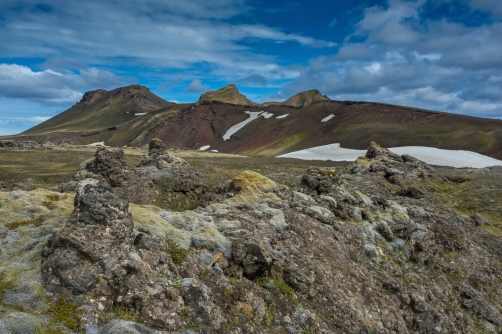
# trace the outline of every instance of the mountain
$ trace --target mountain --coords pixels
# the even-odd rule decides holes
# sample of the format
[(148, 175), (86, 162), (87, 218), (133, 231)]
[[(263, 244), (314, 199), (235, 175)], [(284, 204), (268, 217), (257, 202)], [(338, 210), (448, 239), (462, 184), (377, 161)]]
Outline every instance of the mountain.
[(263, 105), (283, 105), (301, 108), (306, 107), (315, 102), (332, 101), (328, 97), (324, 95), (318, 90), (314, 89), (315, 90), (310, 90), (301, 92), (297, 94), (283, 102), (267, 102)]
[(56, 131), (87, 131), (117, 126), (121, 124), (135, 119), (142, 114), (170, 106), (174, 105), (174, 103), (168, 102), (156, 95), (150, 92), (148, 88), (140, 85), (134, 85), (123, 87), (110, 91), (101, 89), (85, 93), (80, 101), (69, 109), (23, 133), (27, 135), (44, 133)]
[(257, 105), (240, 93), (234, 84), (221, 89), (203, 94), (198, 102), (191, 104), (172, 104), (161, 99), (140, 86), (132, 86), (109, 91), (100, 90), (87, 93), (78, 104), (59, 115), (13, 138), (18, 140), (49, 141), (70, 140), (77, 144), (87, 144), (104, 141), (108, 146), (143, 146), (151, 139), (158, 138), (172, 146), (194, 149), (210, 145), (210, 150), (247, 155), (259, 155), (271, 157), (318, 146), (339, 143), (343, 148), (365, 149), (372, 140), (386, 147), (424, 146), (442, 149), (473, 151), (502, 161), (502, 121), (379, 103), (342, 101), (332, 101), (316, 90), (302, 92), (281, 103)]
[(199, 101), (215, 101), (232, 104), (239, 105), (256, 105), (256, 103), (250, 100), (244, 95), (240, 93), (235, 84), (230, 84), (225, 87), (214, 91), (207, 92), (201, 95)]

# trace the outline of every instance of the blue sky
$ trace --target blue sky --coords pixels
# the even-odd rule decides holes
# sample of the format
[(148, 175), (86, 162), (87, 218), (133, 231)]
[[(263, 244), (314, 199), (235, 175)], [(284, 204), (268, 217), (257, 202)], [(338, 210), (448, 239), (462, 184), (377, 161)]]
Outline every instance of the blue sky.
[(502, 118), (502, 0), (387, 0), (350, 1), (318, 0), (314, 1), (206, 0), (175, 1), (171, 0), (129, 1), (107, 0), (65, 1), (1, 0), (0, 8), (0, 135), (19, 133), (68, 108), (79, 101), (85, 91), (102, 88), (107, 89), (138, 83), (146, 86), (164, 99), (181, 102), (196, 101), (201, 93), (233, 83), (249, 98), (257, 102), (284, 100), (301, 91), (315, 88), (336, 100), (377, 101), (483, 117)]

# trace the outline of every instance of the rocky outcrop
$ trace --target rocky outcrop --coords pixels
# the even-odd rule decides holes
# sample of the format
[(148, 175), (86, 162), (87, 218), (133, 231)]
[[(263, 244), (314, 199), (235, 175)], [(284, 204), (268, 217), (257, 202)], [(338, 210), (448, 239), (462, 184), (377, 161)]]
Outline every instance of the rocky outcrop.
[(216, 101), (220, 102), (225, 103), (240, 105), (257, 105), (250, 100), (244, 95), (240, 93), (235, 84), (230, 84), (218, 90), (207, 92), (201, 95), (199, 100), (200, 102), (209, 101)]
[(178, 291), (171, 286), (167, 280), (151, 281), (156, 277), (176, 277), (177, 270), (168, 254), (169, 244), (151, 235), (137, 234), (133, 232), (134, 222), (128, 210), (128, 202), (113, 194), (110, 185), (96, 180), (82, 183), (78, 190), (75, 200), (75, 210), (67, 223), (55, 231), (43, 252), (43, 268), (42, 275), (45, 282), (47, 291), (59, 295), (63, 295), (80, 304), (84, 303), (92, 306), (97, 310), (109, 309), (113, 306), (125, 305), (138, 313), (146, 324), (173, 329), (179, 329), (182, 321), (175, 312), (183, 306), (183, 302)]
[(285, 101), (279, 104), (296, 107), (300, 108), (305, 107), (315, 102), (332, 101), (328, 97), (324, 95), (318, 90), (314, 89), (315, 90), (310, 90), (298, 93), (292, 97)]
[(0, 140), (0, 150), (16, 150), (14, 151), (23, 150), (45, 150), (50, 149), (45, 147), (40, 142), (28, 141), (3, 140)]
[(124, 154), (122, 149), (103, 147), (98, 147), (94, 158), (82, 163), (73, 176), (71, 181), (61, 186), (59, 191), (66, 192), (75, 192), (78, 183), (86, 179), (97, 179), (109, 183), (112, 187), (114, 193), (137, 204), (155, 204), (162, 207), (175, 209), (198, 206), (206, 189), (199, 173), (190, 166), (185, 160), (167, 152), (166, 147), (159, 139), (152, 139), (149, 145), (149, 152), (136, 168), (129, 167), (123, 159)]
[[(459, 216), (430, 197), (433, 186), (446, 181), (439, 172), (414, 158), (389, 155), (385, 149), (372, 145), (366, 158), (359, 160), (342, 173), (313, 166), (307, 170), (298, 189), (288, 188), (252, 171), (243, 172), (230, 181), (221, 201), (191, 210), (176, 212), (163, 210), (157, 207), (130, 205), (116, 194), (112, 186), (100, 179), (86, 179), (77, 186), (74, 211), (61, 227), (54, 229), (42, 253), (42, 275), (49, 298), (55, 300), (61, 296), (82, 306), (86, 313), (80, 320), (81, 328), (104, 334), (112, 328), (117, 331), (133, 328), (147, 333), (154, 330), (176, 333), (264, 333), (466, 333), (480, 331), (497, 334), (502, 328), (500, 301), (502, 297), (501, 238), (480, 230), (479, 226), (490, 223), (481, 215)], [(165, 159), (161, 143), (154, 142), (141, 168), (154, 168)], [(385, 167), (402, 176), (403, 186), (413, 183), (422, 190), (419, 196), (410, 196), (388, 177)], [(129, 321), (119, 320), (118, 310), (127, 310)], [(384, 165), (383, 170), (370, 168), (375, 162)], [(105, 323), (110, 314), (116, 314), (114, 320)]]
[(83, 104), (84, 108), (89, 106), (90, 105), (91, 105), (96, 101), (103, 97), (107, 92), (107, 91), (103, 89), (99, 89), (97, 90), (85, 92), (82, 98), (79, 102), (79, 104)]

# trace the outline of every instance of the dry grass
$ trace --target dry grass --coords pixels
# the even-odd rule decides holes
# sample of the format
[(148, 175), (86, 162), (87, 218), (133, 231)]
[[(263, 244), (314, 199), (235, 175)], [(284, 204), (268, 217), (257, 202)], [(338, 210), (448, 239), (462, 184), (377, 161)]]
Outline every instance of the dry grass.
[(203, 153), (206, 155), (192, 154), (193, 151), (179, 151), (184, 153), (179, 155), (183, 157), (190, 165), (205, 175), (209, 186), (232, 180), (237, 175), (245, 171), (250, 170), (258, 173), (277, 183), (294, 187), (299, 186), (301, 177), (307, 168), (311, 166), (327, 167), (334, 169), (341, 170), (350, 163), (346, 162), (320, 161), (307, 161), (285, 158), (251, 157), (246, 157), (235, 155), (228, 155), (214, 156), (210, 153)]
[(442, 167), (437, 167), (441, 172), (449, 178), (455, 181), (447, 184), (435, 184), (438, 191), (435, 195), (441, 204), (454, 210), (457, 214), (462, 215), (471, 216), (476, 213), (480, 213), (486, 218), (490, 225), (482, 227), (485, 229), (497, 235), (502, 235), (502, 175), (493, 173), (488, 174), (474, 173), (469, 173), (465, 170)]
[[(0, 183), (20, 183), (33, 184), (42, 186), (47, 185), (55, 185), (68, 182), (79, 165), (84, 161), (93, 158), (96, 148), (90, 147), (81, 149), (69, 150), (65, 150), (61, 149), (49, 151), (0, 151)], [(138, 164), (142, 158), (141, 152), (134, 150), (126, 151), (124, 158), (129, 165), (134, 166)]]

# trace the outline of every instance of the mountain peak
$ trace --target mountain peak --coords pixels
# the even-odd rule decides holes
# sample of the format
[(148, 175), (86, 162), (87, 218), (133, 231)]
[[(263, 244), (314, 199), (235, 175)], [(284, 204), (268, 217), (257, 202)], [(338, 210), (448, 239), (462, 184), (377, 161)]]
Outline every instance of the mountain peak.
[(83, 103), (87, 105), (88, 105), (99, 99), (101, 97), (107, 93), (107, 91), (103, 89), (97, 89), (99, 90), (89, 91), (84, 93), (82, 98), (79, 102), (79, 103)]
[(242, 105), (254, 105), (257, 104), (248, 99), (245, 95), (241, 94), (235, 84), (230, 84), (217, 90), (207, 92), (201, 95), (199, 101), (217, 101), (225, 103), (235, 104)]
[(314, 102), (327, 101), (331, 101), (327, 96), (323, 95), (320, 91), (316, 89), (304, 91), (295, 95), (281, 104), (285, 105), (297, 107), (306, 107)]

